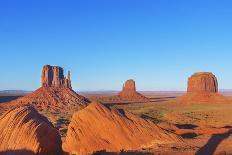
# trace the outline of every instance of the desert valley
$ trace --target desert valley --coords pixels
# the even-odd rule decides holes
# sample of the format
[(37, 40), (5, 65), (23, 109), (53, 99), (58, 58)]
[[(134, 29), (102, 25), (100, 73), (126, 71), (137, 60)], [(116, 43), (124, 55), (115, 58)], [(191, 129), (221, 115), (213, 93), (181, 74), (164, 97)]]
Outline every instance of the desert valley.
[(113, 92), (77, 93), (72, 88), (70, 70), (67, 77), (64, 76), (64, 71), (62, 67), (56, 66), (45, 65), (42, 70), (41, 81), (41, 87), (31, 93), (12, 95), (2, 94), (0, 98), (0, 155), (58, 155), (115, 154), (176, 154), (187, 155), (195, 154), (199, 155), (212, 154), (228, 154), (232, 153), (231, 141), (232, 119), (232, 94), (228, 93), (219, 93), (219, 88), (217, 78), (213, 73), (205, 72), (198, 72), (189, 77), (187, 87), (187, 92), (138, 92), (135, 81), (131, 79), (126, 81), (123, 85), (121, 92)]
[(232, 62), (232, 0), (82, 0), (1, 0), (0, 5), (0, 128), (0, 155), (232, 155), (232, 74), (231, 70)]

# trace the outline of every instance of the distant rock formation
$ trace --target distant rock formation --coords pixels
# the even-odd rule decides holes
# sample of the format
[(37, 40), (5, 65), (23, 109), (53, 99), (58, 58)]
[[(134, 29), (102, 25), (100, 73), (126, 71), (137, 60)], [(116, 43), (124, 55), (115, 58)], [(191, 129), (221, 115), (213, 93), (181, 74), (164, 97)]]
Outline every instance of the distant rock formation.
[(100, 103), (94, 102), (85, 108), (75, 113), (74, 114), (68, 128), (67, 136), (63, 146), (64, 151), (73, 154), (90, 154), (96, 151), (104, 150), (109, 151), (114, 151), (118, 152), (121, 150), (136, 150), (144, 148), (149, 148), (158, 144), (169, 144), (182, 142), (181, 138), (174, 134), (166, 131), (158, 127), (158, 126), (151, 122), (138, 117), (123, 110), (112, 109), (108, 108)]
[(47, 65), (43, 67), (42, 76), (42, 87), (29, 94), (25, 95), (25, 96), (4, 104), (1, 104), (0, 113), (1, 113), (12, 108), (12, 107), (16, 107), (24, 105), (31, 105), (40, 111), (47, 110), (51, 112), (57, 111), (72, 110), (78, 110), (86, 106), (89, 102), (89, 100), (73, 91), (71, 85), (70, 72), (68, 72), (68, 78), (65, 78), (63, 74), (63, 69), (60, 67)]
[(148, 100), (148, 98), (147, 98), (141, 94), (136, 91), (136, 88), (135, 81), (131, 79), (129, 80), (127, 80), (123, 86), (122, 90), (118, 95), (118, 96), (121, 100), (130, 101), (139, 101)]
[(61, 138), (57, 130), (47, 119), (47, 118), (39, 114), (34, 108), (30, 107), (22, 107), (13, 109), (2, 115), (0, 119), (0, 152), (7, 152), (7, 154), (20, 155), (64, 155), (61, 147)]
[(209, 72), (200, 72), (193, 74), (188, 80), (188, 85), (187, 92), (186, 94), (182, 96), (177, 98), (177, 101), (183, 103), (188, 103), (186, 104), (193, 103), (227, 103), (228, 101), (228, 99), (220, 94), (218, 92), (218, 84), (217, 79), (215, 75)]
[(187, 92), (204, 92), (217, 93), (218, 91), (218, 84), (216, 76), (209, 72), (198, 72), (200, 73), (196, 73), (191, 76), (188, 80), (188, 87)]
[(43, 67), (42, 74), (42, 86), (45, 87), (62, 87), (71, 88), (69, 89), (73, 88), (71, 86), (70, 71), (68, 71), (68, 78), (65, 77), (63, 72), (63, 68), (58, 66), (54, 66), (46, 65)]

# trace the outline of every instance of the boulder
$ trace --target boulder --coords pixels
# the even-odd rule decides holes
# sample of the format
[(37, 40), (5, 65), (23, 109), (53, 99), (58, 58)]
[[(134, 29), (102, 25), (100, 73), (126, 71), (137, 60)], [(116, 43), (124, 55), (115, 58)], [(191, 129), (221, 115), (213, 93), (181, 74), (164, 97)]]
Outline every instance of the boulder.
[(16, 108), (11, 110), (2, 115), (0, 119), (0, 154), (8, 155), (6, 154), (15, 155), (34, 155), (32, 154), (41, 155), (61, 155), (63, 154), (61, 146), (61, 138), (57, 130), (45, 117), (41, 115), (32, 107), (27, 106)]

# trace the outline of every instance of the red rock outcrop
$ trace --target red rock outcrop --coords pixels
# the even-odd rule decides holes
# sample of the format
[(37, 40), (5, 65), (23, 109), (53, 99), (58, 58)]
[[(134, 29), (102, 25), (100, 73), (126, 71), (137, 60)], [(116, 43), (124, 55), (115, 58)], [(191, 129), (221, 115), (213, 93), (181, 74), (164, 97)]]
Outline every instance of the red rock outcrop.
[(42, 81), (42, 86), (45, 87), (64, 87), (72, 89), (70, 88), (73, 88), (71, 86), (70, 71), (68, 71), (68, 78), (65, 77), (63, 72), (63, 68), (59, 67), (60, 66), (55, 66), (45, 65), (43, 68), (42, 73), (42, 77), (41, 75)]
[(40, 111), (44, 110), (55, 111), (60, 111), (75, 110), (73, 109), (78, 110), (86, 106), (89, 102), (86, 98), (78, 94), (72, 90), (68, 88), (62, 87), (41, 87), (35, 91), (25, 96), (7, 103), (5, 105), (9, 108), (25, 105), (31, 105)]
[(34, 108), (30, 107), (21, 107), (19, 108), (13, 109), (7, 112), (1, 116), (0, 121), (0, 154), (25, 155), (63, 155), (61, 144), (61, 138), (56, 128), (43, 116), (38, 113)]
[(228, 101), (228, 99), (222, 95), (218, 93), (218, 84), (217, 79), (215, 75), (209, 72), (200, 72), (192, 75), (188, 80), (188, 85), (187, 92), (186, 94), (182, 96), (177, 98), (177, 101), (183, 103), (227, 103)]
[(120, 100), (129, 101), (145, 101), (149, 99), (147, 98), (141, 94), (136, 91), (136, 88), (135, 81), (131, 79), (129, 80), (127, 80), (123, 86), (122, 91), (118, 94), (118, 98), (119, 96)]
[(68, 78), (66, 79), (63, 75), (63, 69), (60, 67), (46, 65), (46, 66), (43, 67), (42, 76), (42, 87), (31, 93), (25, 96), (7, 103), (1, 104), (0, 113), (1, 113), (12, 108), (12, 107), (16, 107), (24, 105), (31, 105), (41, 112), (43, 110), (56, 111), (78, 110), (86, 106), (89, 102), (86, 98), (78, 94), (74, 91), (71, 89), (71, 85), (70, 72), (68, 72)]
[(63, 144), (63, 149), (71, 154), (90, 154), (93, 152), (101, 150), (111, 151), (130, 150), (138, 150), (144, 148), (154, 147), (158, 144), (168, 144), (177, 143), (182, 141), (182, 139), (172, 133), (166, 131), (158, 127), (158, 126), (151, 122), (138, 117), (123, 110), (112, 109), (108, 108), (101, 104), (96, 102), (93, 102), (85, 108), (75, 113), (74, 114), (68, 128), (67, 136), (65, 141)]
[(216, 76), (211, 73), (207, 72), (198, 72), (200, 73), (196, 73), (189, 78), (188, 81), (188, 87), (187, 92), (202, 92), (217, 93), (218, 91), (218, 84)]

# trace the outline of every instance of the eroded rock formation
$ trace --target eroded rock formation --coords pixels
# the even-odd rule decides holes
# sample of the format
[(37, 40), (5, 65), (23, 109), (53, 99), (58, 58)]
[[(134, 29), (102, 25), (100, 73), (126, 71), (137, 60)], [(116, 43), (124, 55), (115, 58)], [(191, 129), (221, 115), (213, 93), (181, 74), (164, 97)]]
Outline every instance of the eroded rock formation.
[(2, 109), (1, 107), (0, 113), (1, 113), (12, 108), (12, 107), (16, 107), (24, 105), (31, 105), (40, 111), (47, 110), (52, 112), (57, 111), (78, 110), (86, 106), (89, 102), (86, 98), (78, 94), (74, 91), (72, 90), (71, 85), (70, 72), (68, 72), (68, 78), (66, 79), (63, 74), (63, 69), (60, 67), (47, 65), (43, 67), (42, 76), (42, 87), (31, 93), (26, 95), (26, 96), (20, 98), (4, 104), (1, 104)]
[(218, 93), (218, 84), (217, 79), (215, 75), (209, 72), (200, 72), (193, 74), (188, 80), (188, 84), (187, 93), (184, 95), (180, 97), (176, 100), (182, 103), (213, 103), (227, 103), (228, 101), (228, 99)]
[(139, 101), (148, 100), (148, 98), (147, 98), (141, 94), (136, 91), (136, 88), (135, 81), (131, 79), (129, 80), (127, 80), (123, 86), (122, 91), (118, 94), (120, 95), (118, 95), (121, 100), (132, 101)]
[(0, 121), (0, 152), (7, 152), (8, 154), (19, 155), (31, 155), (35, 154), (40, 155), (63, 155), (61, 144), (61, 138), (56, 128), (43, 116), (38, 113), (34, 108), (26, 106), (27, 107), (22, 107), (11, 110), (1, 116)]
[(218, 84), (216, 76), (209, 72), (198, 72), (200, 73), (196, 73), (191, 76), (188, 80), (188, 87), (187, 91), (190, 92), (204, 92), (217, 93), (218, 91)]
[(42, 86), (45, 87), (62, 87), (71, 88), (69, 89), (73, 88), (71, 86), (70, 71), (68, 71), (68, 78), (65, 77), (63, 72), (63, 68), (58, 66), (54, 66), (46, 65), (43, 67), (42, 73), (42, 77), (41, 75), (42, 81)]
[(93, 152), (101, 150), (113, 151), (117, 152), (121, 150), (137, 150), (143, 148), (147, 148), (155, 146), (158, 144), (168, 144), (181, 142), (181, 139), (179, 137), (160, 128), (156, 125), (151, 122), (138, 117), (123, 110), (110, 109), (99, 103), (94, 102), (85, 108), (75, 113), (72, 118), (71, 122), (68, 128), (67, 136), (64, 144), (63, 145), (63, 149), (71, 154), (90, 154)]

